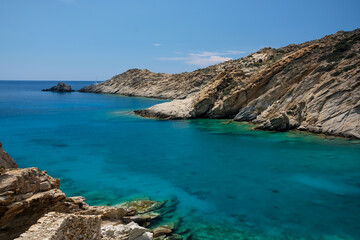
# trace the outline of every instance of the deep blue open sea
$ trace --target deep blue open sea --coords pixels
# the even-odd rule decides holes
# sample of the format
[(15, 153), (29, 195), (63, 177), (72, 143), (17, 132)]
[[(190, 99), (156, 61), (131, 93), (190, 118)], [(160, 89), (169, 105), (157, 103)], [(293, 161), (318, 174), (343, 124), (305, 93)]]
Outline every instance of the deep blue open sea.
[[(0, 81), (0, 139), (4, 148), (16, 161), (21, 168), (35, 166), (47, 171), (52, 176), (61, 179), (61, 188), (68, 196), (83, 195), (89, 204), (114, 205), (129, 199), (149, 197), (155, 200), (171, 199), (178, 204), (166, 221), (178, 221), (182, 228), (190, 228), (193, 232), (193, 239), (360, 239), (360, 141), (295, 132), (277, 133), (251, 130), (251, 125), (224, 120), (192, 120), (170, 121), (146, 119), (133, 115), (132, 110), (145, 108), (164, 101), (144, 98), (134, 98), (111, 95), (80, 93), (56, 93), (39, 91), (58, 83), (47, 81)], [(76, 90), (91, 82), (67, 82)]]

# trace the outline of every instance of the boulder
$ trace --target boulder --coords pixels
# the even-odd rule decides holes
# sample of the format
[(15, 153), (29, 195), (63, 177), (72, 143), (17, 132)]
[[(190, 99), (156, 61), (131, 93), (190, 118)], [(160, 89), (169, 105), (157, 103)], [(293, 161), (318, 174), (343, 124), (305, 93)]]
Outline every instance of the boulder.
[(155, 234), (153, 236), (156, 238), (157, 237), (170, 235), (172, 233), (172, 229), (168, 226), (167, 225), (164, 225), (162, 226), (157, 227), (151, 231)]
[(153, 235), (148, 229), (141, 227), (137, 224), (133, 222), (130, 223), (125, 225), (123, 224), (104, 223), (101, 227), (101, 231), (102, 239), (105, 240), (149, 240), (153, 239)]
[(40, 219), (39, 219), (37, 223), (31, 226), (25, 233), (21, 234), (19, 238), (16, 238), (16, 240), (39, 240), (43, 239), (60, 240), (84, 239), (99, 240), (101, 239), (101, 220), (99, 216), (89, 215), (84, 216), (82, 215), (67, 214), (54, 212), (50, 212)]

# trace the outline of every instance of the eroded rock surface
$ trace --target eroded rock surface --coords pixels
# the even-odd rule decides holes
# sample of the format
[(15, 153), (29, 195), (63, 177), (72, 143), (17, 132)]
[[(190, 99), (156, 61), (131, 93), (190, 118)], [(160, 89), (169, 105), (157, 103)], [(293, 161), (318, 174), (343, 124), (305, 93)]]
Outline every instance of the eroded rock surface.
[(333, 35), (328, 35), (321, 39), (297, 45), (291, 45), (277, 49), (266, 48), (240, 59), (226, 62), (217, 66), (216, 76), (206, 82), (199, 91), (181, 100), (177, 100), (156, 105), (147, 109), (134, 111), (141, 116), (165, 119), (210, 118), (232, 118), (238, 121), (249, 121), (257, 124), (259, 129), (282, 131), (296, 129), (355, 138), (360, 138), (360, 28), (351, 32), (339, 32)]
[(20, 235), (20, 237), (16, 240), (43, 240), (47, 239), (56, 240), (72, 240), (77, 239), (98, 240), (102, 239), (101, 236), (101, 220), (99, 216), (89, 215), (79, 215), (59, 213), (55, 212), (52, 212), (47, 214), (43, 217), (26, 232)]
[(51, 177), (47, 173), (36, 168), (28, 168), (24, 169), (9, 169), (3, 170), (0, 175), (0, 239), (4, 240), (8, 240), (16, 238), (21, 239), (51, 239), (55, 240), (59, 239), (93, 239), (116, 240), (134, 239), (139, 240), (148, 240), (153, 239), (154, 232), (159, 236), (167, 237), (166, 239), (172, 239), (172, 232), (169, 226), (163, 226), (154, 230), (150, 230), (146, 228), (156, 219), (160, 216), (160, 212), (165, 215), (174, 207), (175, 201), (160, 202), (149, 200), (137, 200), (126, 202), (117, 206), (89, 206), (81, 196), (73, 197), (66, 197), (64, 193), (59, 189), (59, 180)]
[(182, 99), (188, 96), (190, 96), (197, 92), (218, 73), (219, 69), (216, 65), (208, 68), (198, 70), (190, 73), (173, 74), (157, 73), (153, 73), (146, 69), (131, 69), (121, 74), (115, 76), (107, 81), (85, 87), (79, 90), (81, 92), (102, 93), (117, 94), (128, 96), (133, 96), (148, 97), (168, 99)]
[(16, 168), (18, 167), (15, 161), (4, 151), (2, 147), (2, 143), (0, 141), (0, 168), (8, 169), (11, 168)]
[(27, 229), (46, 213), (51, 211), (64, 212), (71, 212), (88, 208), (87, 203), (79, 202), (76, 197), (74, 202), (72, 198), (66, 198), (65, 194), (59, 189), (59, 180), (51, 177), (44, 172), (36, 168), (28, 168), (24, 169), (15, 169), (7, 170), (0, 174), (0, 239), (12, 239)]

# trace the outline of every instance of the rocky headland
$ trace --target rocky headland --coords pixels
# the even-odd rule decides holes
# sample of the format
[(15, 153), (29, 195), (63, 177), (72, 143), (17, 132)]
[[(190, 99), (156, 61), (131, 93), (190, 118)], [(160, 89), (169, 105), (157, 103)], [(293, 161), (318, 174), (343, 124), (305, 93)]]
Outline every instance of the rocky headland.
[(57, 85), (52, 87), (48, 89), (43, 89), (42, 91), (60, 92), (74, 92), (74, 89), (73, 91), (70, 85), (67, 85), (63, 82), (59, 82)]
[(0, 173), (0, 239), (4, 240), (17, 239), (35, 240), (48, 239), (57, 240), (70, 239), (119, 240), (147, 240), (156, 239), (160, 240), (179, 239), (187, 239), (175, 234), (175, 223), (162, 225), (152, 223), (165, 216), (175, 206), (173, 201), (156, 202), (148, 199), (144, 200), (137, 200), (123, 203), (117, 206), (89, 206), (81, 196), (67, 197), (59, 188), (60, 184), (59, 179), (52, 178), (45, 171), (41, 171), (37, 168), (27, 168), (21, 169), (14, 165), (15, 161), (0, 148), (1, 159), (5, 156), (5, 161), (10, 164), (3, 166)]
[(189, 73), (173, 74), (153, 73), (147, 70), (131, 69), (105, 82), (83, 88), (81, 92), (108, 93), (136, 96), (173, 99), (173, 101), (156, 105), (147, 109), (134, 111), (141, 116), (162, 119), (219, 118), (229, 118), (238, 121), (245, 121), (255, 123), (258, 129), (280, 131), (295, 129), (319, 133), (355, 138), (360, 138), (360, 28), (350, 32), (341, 31), (335, 34), (326, 36), (321, 39), (284, 47), (278, 49), (266, 48), (242, 58), (225, 62)]

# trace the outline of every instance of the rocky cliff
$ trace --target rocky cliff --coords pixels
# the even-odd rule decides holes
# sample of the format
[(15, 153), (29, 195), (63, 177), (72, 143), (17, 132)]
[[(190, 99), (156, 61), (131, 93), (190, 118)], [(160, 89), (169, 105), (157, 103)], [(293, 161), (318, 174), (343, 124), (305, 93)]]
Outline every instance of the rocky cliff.
[(194, 94), (199, 91), (202, 87), (218, 74), (221, 68), (217, 66), (212, 66), (207, 68), (198, 70), (190, 73), (173, 74), (157, 73), (150, 72), (149, 70), (143, 69), (131, 69), (121, 74), (115, 76), (109, 80), (98, 84), (85, 87), (79, 90), (80, 92), (103, 93), (116, 94), (128, 96), (135, 96), (168, 99), (181, 99)]
[(360, 29), (349, 32), (341, 31), (318, 40), (311, 41), (296, 45), (290, 45), (279, 49), (265, 48), (240, 59), (228, 61), (223, 63), (189, 73), (175, 74), (157, 74), (144, 70), (133, 69), (114, 77), (106, 82), (83, 88), (83, 92), (113, 93), (125, 95), (164, 98), (170, 98), (175, 100), (134, 112), (140, 116), (164, 119), (213, 118), (231, 118), (237, 121), (247, 121), (257, 124), (259, 129), (281, 131), (296, 129), (320, 133), (356, 138), (360, 138)]
[(0, 168), (8, 169), (11, 168), (17, 168), (17, 165), (15, 161), (4, 151), (2, 147), (2, 143), (0, 141)]
[[(282, 131), (292, 129), (306, 130), (308, 131), (356, 138), (360, 138), (360, 29), (352, 32), (339, 32), (333, 35), (327, 36), (322, 39), (297, 45), (292, 45), (278, 49), (263, 49), (256, 53), (235, 61), (227, 62), (227, 67), (207, 84), (197, 93), (185, 99), (160, 104), (144, 110), (136, 111), (140, 116), (170, 119), (183, 118), (232, 118), (238, 121), (249, 121), (255, 123), (261, 129)], [(255, 70), (249, 67), (257, 66)], [(241, 63), (240, 67), (234, 62)]]

